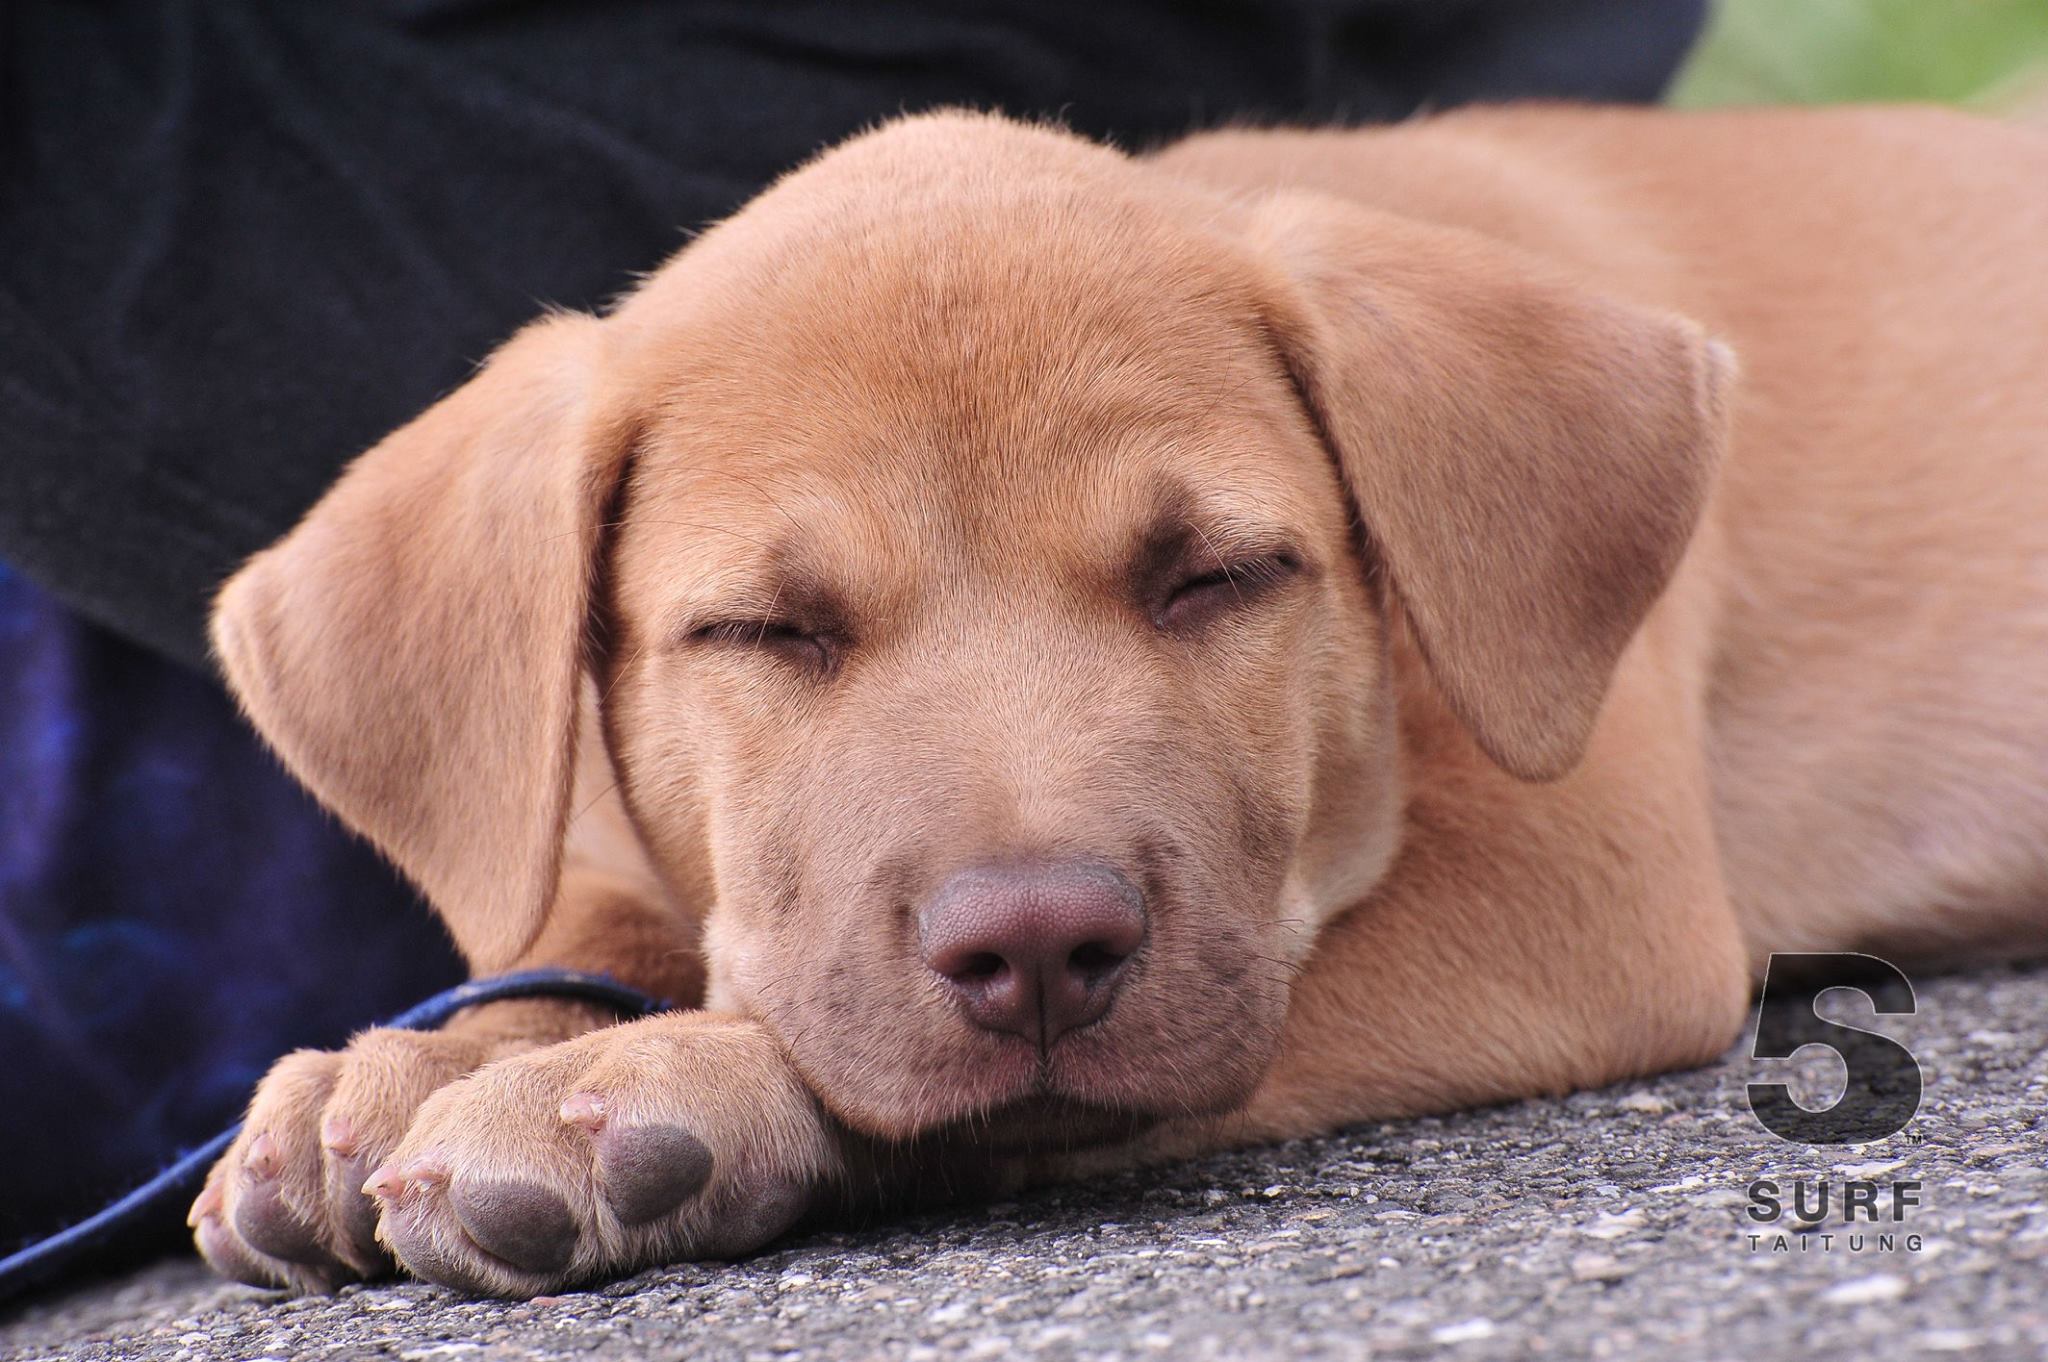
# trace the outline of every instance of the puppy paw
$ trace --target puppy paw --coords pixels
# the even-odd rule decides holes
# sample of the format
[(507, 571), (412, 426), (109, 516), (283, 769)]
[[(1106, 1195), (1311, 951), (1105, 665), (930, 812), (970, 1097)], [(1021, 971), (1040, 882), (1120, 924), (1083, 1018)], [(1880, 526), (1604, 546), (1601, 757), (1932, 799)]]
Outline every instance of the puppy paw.
[(624, 1024), (488, 1066), (428, 1099), (393, 1156), (368, 1183), (383, 1206), (379, 1234), (407, 1271), (476, 1295), (527, 1296), (675, 1260), (740, 1257), (784, 1232), (837, 1172), (836, 1148), (814, 1101), (768, 1032), (753, 1022), (688, 1012)]
[(279, 1061), (257, 1088), (240, 1135), (212, 1170), (188, 1217), (200, 1252), (216, 1272), (253, 1285), (287, 1287), (301, 1291), (330, 1291), (345, 1282), (390, 1271), (390, 1259), (375, 1238), (377, 1203), (361, 1189), (371, 1172), (395, 1149), (422, 1101), (502, 1050), (502, 1040), (454, 1033), (374, 1030), (361, 1034), (345, 1051), (299, 1051)]

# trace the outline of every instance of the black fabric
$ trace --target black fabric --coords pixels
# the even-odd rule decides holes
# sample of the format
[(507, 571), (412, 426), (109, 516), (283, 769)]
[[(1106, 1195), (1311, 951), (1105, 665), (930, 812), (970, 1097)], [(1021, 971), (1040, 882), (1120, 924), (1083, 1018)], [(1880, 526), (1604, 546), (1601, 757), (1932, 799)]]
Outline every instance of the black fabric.
[(509, 0), (12, 0), (0, 13), (0, 555), (87, 616), (181, 661), (203, 666), (202, 616), (212, 588), (240, 558), (286, 530), (350, 457), (463, 379), (472, 364), (543, 305), (598, 306), (680, 245), (686, 229), (729, 212), (779, 171), (879, 116), (951, 102), (1060, 115), (1085, 132), (1139, 145), (1233, 117), (1374, 120), (1471, 99), (1528, 96), (1645, 100), (1658, 94), (1700, 26), (1706, 0), (988, 0), (977, 3), (514, 3)]

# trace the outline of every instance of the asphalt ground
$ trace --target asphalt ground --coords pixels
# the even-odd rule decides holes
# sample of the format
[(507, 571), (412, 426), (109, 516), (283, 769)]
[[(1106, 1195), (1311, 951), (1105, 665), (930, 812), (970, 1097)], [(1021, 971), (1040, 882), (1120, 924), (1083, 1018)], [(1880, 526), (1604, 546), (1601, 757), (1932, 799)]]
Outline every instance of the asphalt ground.
[[(841, 1234), (809, 1235), (742, 1263), (681, 1265), (585, 1292), (520, 1304), (466, 1300), (432, 1287), (394, 1283), (301, 1300), (217, 1282), (186, 1258), (19, 1308), (0, 1324), (0, 1357), (112, 1359), (730, 1359), (1143, 1359), (1627, 1357), (1756, 1360), (1791, 1356), (2048, 1358), (2048, 970), (2034, 968), (1919, 980), (1917, 1013), (1880, 1026), (1914, 1051), (1927, 1084), (1919, 1114), (1900, 1136), (1864, 1146), (1807, 1148), (1771, 1137), (1748, 1111), (1745, 1083), (1768, 1075), (1742, 1048), (1713, 1068), (1614, 1089), (1444, 1118), (1375, 1126)], [(1765, 1226), (1748, 1218), (1751, 1182), (1829, 1179), (1832, 1215), (1803, 1234), (1790, 1218)], [(1840, 1187), (1849, 1179), (1875, 1183), (1885, 1216), (1896, 1184), (1909, 1186), (1903, 1222), (1842, 1224)], [(1794, 1094), (1817, 1103), (1842, 1086), (1840, 1061), (1805, 1063)], [(1838, 993), (1828, 1015), (1857, 1015)]]

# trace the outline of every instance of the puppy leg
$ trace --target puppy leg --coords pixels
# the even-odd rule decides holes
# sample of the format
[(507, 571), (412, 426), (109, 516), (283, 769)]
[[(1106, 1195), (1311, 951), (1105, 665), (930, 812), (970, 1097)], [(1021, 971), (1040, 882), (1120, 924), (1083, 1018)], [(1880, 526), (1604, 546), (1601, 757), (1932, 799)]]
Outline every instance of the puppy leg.
[[(389, 1256), (375, 1239), (376, 1203), (362, 1191), (367, 1176), (395, 1150), (418, 1109), (431, 1094), (491, 1061), (527, 1053), (616, 1021), (609, 1009), (584, 1003), (536, 999), (493, 1003), (464, 1011), (437, 1032), (367, 1030), (340, 1052), (301, 1051), (280, 1061), (258, 1087), (240, 1137), (213, 1170), (190, 1215), (200, 1252), (222, 1274), (255, 1284), (317, 1291), (390, 1270)], [(550, 926), (516, 968), (557, 965), (610, 973), (645, 990), (688, 1004), (701, 992), (701, 969), (692, 937), (670, 914), (618, 895), (616, 884), (592, 875), (571, 875)]]
[[(1359, 1121), (1427, 1114), (1603, 1086), (1620, 1080), (1710, 1062), (1735, 1040), (1747, 1011), (1748, 978), (1731, 910), (1711, 888), (1630, 884), (1626, 874), (1582, 873), (1542, 882), (1538, 867), (1505, 855), (1494, 868), (1521, 872), (1487, 882), (1432, 857), (1411, 867), (1396, 890), (1330, 925), (1295, 989), (1278, 1056), (1253, 1098), (1240, 1111), (1160, 1132), (1158, 1148), (1178, 1152), (1323, 1133)], [(1586, 895), (1629, 894), (1626, 909), (1592, 913)]]
[(372, 1176), (371, 1185), (383, 1205), (379, 1235), (406, 1269), (430, 1280), (480, 1294), (522, 1296), (681, 1259), (738, 1257), (782, 1233), (839, 1176), (839, 1140), (772, 1034), (758, 1023), (712, 1012), (667, 1014), (613, 1027), (489, 1066), (428, 1098), (389, 1163)]
[[(366, 1031), (339, 1052), (302, 1051), (282, 1059), (258, 1087), (240, 1137), (212, 1171), (189, 1216), (200, 1251), (216, 1271), (248, 1283), (317, 1291), (390, 1270), (390, 1256), (375, 1238), (377, 1203), (362, 1190), (368, 1175), (393, 1153), (422, 1103), (434, 1092), (493, 1060), (520, 1055), (611, 1023), (615, 1014), (590, 1004), (536, 998), (488, 1004), (460, 1013), (438, 1032)], [(642, 860), (608, 778), (579, 800), (580, 816), (567, 838), (562, 884), (539, 937), (512, 967), (563, 966), (600, 972), (687, 1007), (702, 997), (702, 966), (695, 921), (673, 907)]]
[(415, 1110), (430, 1093), (498, 1055), (535, 1042), (538, 1036), (597, 1024), (597, 1018), (522, 1004), (517, 1014), (494, 1006), (472, 1010), (439, 1032), (367, 1031), (338, 1052), (300, 1051), (279, 1061), (260, 1084), (247, 1112), (243, 1132), (213, 1169), (189, 1216), (200, 1252), (218, 1272), (252, 1284), (324, 1292), (354, 1278), (377, 1275), (389, 1266), (374, 1238), (375, 1205), (360, 1189), (375, 1161), (395, 1145)]

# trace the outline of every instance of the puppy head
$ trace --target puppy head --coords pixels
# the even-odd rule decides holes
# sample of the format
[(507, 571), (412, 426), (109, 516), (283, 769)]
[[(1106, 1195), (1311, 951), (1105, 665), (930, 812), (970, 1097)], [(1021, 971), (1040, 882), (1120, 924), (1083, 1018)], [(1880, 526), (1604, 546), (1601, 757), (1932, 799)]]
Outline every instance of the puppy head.
[(620, 787), (655, 865), (676, 886), (709, 884), (710, 1003), (773, 1025), (822, 1101), (856, 1127), (896, 1136), (994, 1116), (1014, 1128), (1219, 1110), (1249, 1095), (1277, 1043), (1290, 983), (1325, 916), (1364, 897), (1396, 852), (1402, 804), (1388, 642), (1398, 614), (1410, 623), (1440, 689), (1486, 753), (1520, 777), (1557, 776), (1576, 760), (1619, 654), (1678, 560), (1707, 492), (1717, 447), (1716, 354), (1686, 324), (1584, 296), (1494, 245), (1311, 198), (1228, 204), (1067, 135), (977, 117), (901, 122), (821, 158), (688, 249), (607, 319), (555, 319), (512, 342), (472, 383), (359, 461), (299, 529), (230, 582), (215, 617), (218, 650), (252, 718), (309, 786), (420, 882), (480, 968), (504, 965), (532, 938), (550, 896), (566, 810), (579, 677), (594, 672)]

